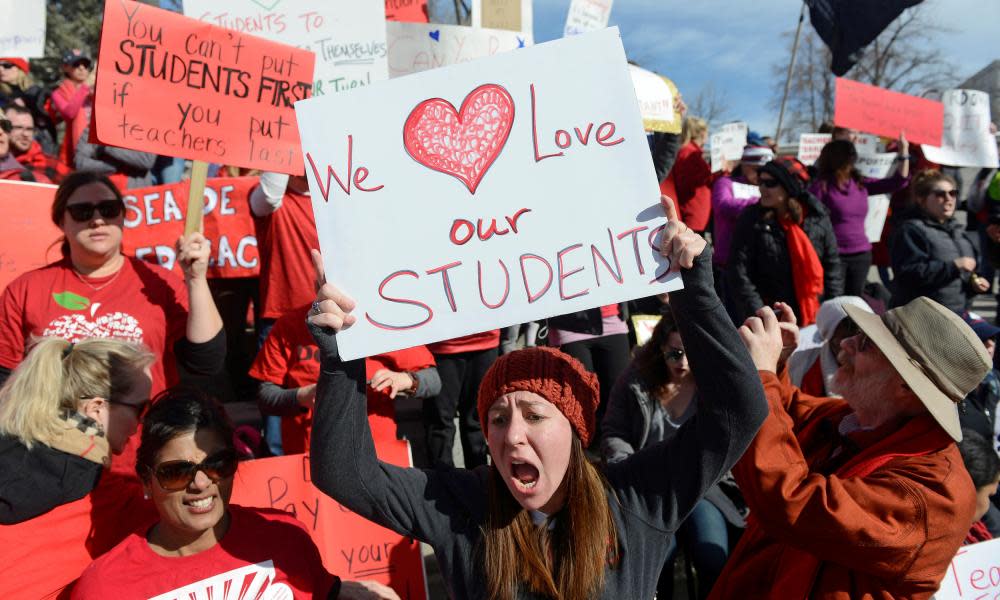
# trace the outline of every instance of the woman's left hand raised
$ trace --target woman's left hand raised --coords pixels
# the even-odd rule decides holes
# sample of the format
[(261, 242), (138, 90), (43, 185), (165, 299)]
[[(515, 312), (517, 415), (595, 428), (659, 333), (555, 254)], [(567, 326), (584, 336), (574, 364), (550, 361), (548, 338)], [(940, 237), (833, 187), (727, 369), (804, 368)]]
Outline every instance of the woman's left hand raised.
[(201, 279), (206, 279), (211, 251), (211, 245), (208, 239), (199, 231), (179, 237), (176, 245), (177, 259), (182, 269), (186, 281)]
[(682, 268), (689, 269), (693, 267), (695, 259), (703, 252), (707, 244), (704, 238), (693, 231), (680, 220), (673, 199), (661, 194), (660, 201), (666, 214), (667, 222), (661, 234), (660, 247), (660, 254), (671, 261), (670, 272), (677, 272)]

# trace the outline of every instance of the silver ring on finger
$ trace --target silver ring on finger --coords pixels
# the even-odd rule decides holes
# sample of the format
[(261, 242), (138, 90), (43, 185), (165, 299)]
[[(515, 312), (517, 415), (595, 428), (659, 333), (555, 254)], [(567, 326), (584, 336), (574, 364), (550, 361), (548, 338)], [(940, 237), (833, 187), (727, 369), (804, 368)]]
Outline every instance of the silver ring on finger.
[(322, 313), (322, 309), (320, 307), (320, 301), (314, 301), (311, 306), (309, 313), (309, 316), (316, 316)]

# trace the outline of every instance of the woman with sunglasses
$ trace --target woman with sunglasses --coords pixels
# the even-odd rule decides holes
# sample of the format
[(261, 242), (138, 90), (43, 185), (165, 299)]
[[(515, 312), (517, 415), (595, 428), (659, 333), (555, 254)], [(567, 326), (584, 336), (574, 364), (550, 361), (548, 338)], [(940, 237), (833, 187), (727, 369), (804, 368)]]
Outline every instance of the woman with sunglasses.
[[(608, 409), (604, 418), (601, 452), (606, 464), (617, 463), (647, 447), (674, 438), (695, 413), (697, 388), (677, 323), (669, 310), (655, 326), (649, 340), (637, 349), (634, 358), (611, 391)], [(729, 528), (743, 528), (745, 524), (743, 509), (723, 491), (722, 485), (739, 500), (739, 492), (728, 473), (724, 481), (710, 488), (677, 530), (677, 541), (683, 546), (697, 573), (697, 597), (706, 598), (724, 566), (729, 553)], [(663, 600), (673, 598), (674, 572), (673, 564), (677, 546), (675, 542), (660, 573), (656, 598)]]
[[(378, 461), (366, 415), (364, 361), (341, 361), (334, 331), (353, 326), (355, 302), (328, 283), (321, 286), (309, 322), (322, 355), (310, 455), (313, 483), (347, 508), (383, 526), (433, 546), (452, 597), (501, 600), (536, 598), (589, 599), (651, 599), (675, 530), (703, 496), (733, 465), (752, 439), (768, 411), (754, 364), (714, 291), (707, 243), (680, 221), (671, 201), (661, 196), (669, 217), (661, 238), (662, 252), (680, 273), (686, 287), (670, 296), (698, 388), (697, 413), (671, 440), (651, 446), (618, 463), (599, 467), (588, 461), (584, 451), (594, 435), (598, 393), (596, 376), (586, 371), (579, 361), (551, 347), (525, 348), (500, 357), (487, 372), (478, 391), (478, 412), (493, 463), (470, 470), (443, 467), (422, 470), (401, 468)], [(773, 331), (778, 325), (769, 309), (751, 325)], [(319, 274), (323, 263), (314, 255)]]
[(355, 598), (360, 592), (370, 592), (369, 598), (398, 598), (390, 588), (372, 583), (342, 582), (324, 568), (320, 554), (304, 526), (290, 514), (279, 511), (244, 507), (229, 504), (237, 462), (232, 426), (219, 403), (193, 390), (171, 389), (158, 396), (144, 421), (136, 466), (146, 496), (154, 504), (160, 520), (150, 527), (133, 533), (85, 570), (73, 590), (73, 599), (118, 598), (123, 600), (166, 597), (221, 598), (232, 596), (224, 591), (231, 586), (241, 590), (240, 597), (284, 599), (331, 598)]
[(137, 481), (108, 471), (112, 455), (121, 453), (137, 427), (150, 396), (150, 368), (156, 357), (141, 345), (114, 340), (89, 338), (74, 343), (50, 336), (37, 341), (0, 391), (0, 525), (0, 564), (17, 565), (16, 577), (5, 577), (0, 584), (0, 597), (52, 598), (77, 577), (94, 558), (120, 542), (134, 528), (150, 521), (153, 513), (143, 504)]
[(826, 209), (806, 188), (809, 177), (803, 164), (791, 157), (780, 157), (762, 166), (758, 175), (760, 202), (746, 208), (737, 220), (725, 275), (726, 289), (737, 324), (755, 315), (758, 309), (780, 302), (790, 305), (799, 322), (807, 325), (815, 322), (821, 297), (830, 298), (843, 294), (843, 282), (834, 232)]
[(0, 59), (0, 108), (5, 108), (10, 105), (18, 105), (30, 111), (35, 124), (34, 137), (44, 153), (51, 156), (57, 152), (55, 123), (45, 109), (45, 105), (48, 95), (42, 86), (35, 84), (29, 70), (29, 61), (23, 58), (5, 57)]
[(927, 296), (959, 314), (971, 308), (972, 295), (987, 292), (991, 283), (976, 274), (979, 255), (963, 224), (959, 223), (954, 216), (958, 201), (956, 181), (952, 178), (935, 170), (925, 170), (916, 175), (912, 187), (914, 206), (903, 216), (890, 241), (890, 255), (892, 260), (894, 292), (891, 301), (891, 307), (901, 306), (920, 296)]

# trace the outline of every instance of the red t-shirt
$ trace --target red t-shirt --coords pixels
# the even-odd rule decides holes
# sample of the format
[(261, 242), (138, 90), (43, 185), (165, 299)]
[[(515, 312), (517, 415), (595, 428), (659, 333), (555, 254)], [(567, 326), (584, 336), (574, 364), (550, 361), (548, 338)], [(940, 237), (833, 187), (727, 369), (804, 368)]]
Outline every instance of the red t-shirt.
[(305, 303), (311, 303), (315, 296), (315, 274), (309, 251), (320, 247), (310, 197), (287, 191), (279, 208), (269, 216), (254, 218), (260, 261), (260, 272), (259, 281), (262, 318), (275, 319)]
[(40, 516), (18, 524), (0, 527), (0, 564), (5, 565), (6, 573), (0, 580), (0, 599), (49, 599), (69, 596), (65, 586), (70, 585), (93, 560), (113, 548), (134, 531), (144, 530), (156, 521), (157, 513), (151, 502), (143, 500), (141, 487), (136, 479), (105, 472), (92, 492), (79, 500), (62, 505)]
[[(297, 388), (316, 383), (319, 377), (319, 351), (306, 325), (305, 319), (310, 308), (309, 304), (288, 312), (277, 320), (254, 361), (249, 372), (250, 376), (261, 381), (267, 381), (288, 389)], [(366, 358), (366, 376), (369, 381), (377, 370), (384, 368), (399, 372), (413, 372), (435, 365), (433, 357), (424, 345)], [(282, 444), (285, 454), (307, 453), (309, 448), (309, 435), (311, 428), (311, 411), (282, 419)], [(394, 406), (386, 391), (377, 392), (368, 385), (367, 392), (369, 421), (374, 433), (389, 428), (391, 437), (395, 438)]]
[(145, 344), (159, 359), (151, 367), (153, 395), (176, 382), (176, 366), (173, 359), (173, 344), (185, 334), (188, 310), (187, 290), (182, 278), (167, 270), (128, 256), (118, 273), (102, 278), (85, 278), (74, 271), (68, 258), (24, 274), (8, 285), (0, 299), (0, 365), (13, 370), (21, 361), (32, 336), (56, 336), (75, 342), (90, 337), (113, 338)]
[(87, 568), (74, 588), (72, 598), (86, 599), (99, 598), (171, 600), (193, 598), (255, 598), (275, 600), (325, 598), (334, 580), (324, 567), (318, 550), (303, 525), (292, 516), (280, 511), (229, 505), (230, 528), (222, 540), (210, 549), (189, 556), (169, 557), (160, 556), (151, 549), (143, 534), (132, 534), (116, 547)]
[(477, 333), (461, 337), (429, 344), (427, 347), (433, 354), (455, 354), (467, 352), (486, 350), (499, 347), (500, 330), (498, 329)]

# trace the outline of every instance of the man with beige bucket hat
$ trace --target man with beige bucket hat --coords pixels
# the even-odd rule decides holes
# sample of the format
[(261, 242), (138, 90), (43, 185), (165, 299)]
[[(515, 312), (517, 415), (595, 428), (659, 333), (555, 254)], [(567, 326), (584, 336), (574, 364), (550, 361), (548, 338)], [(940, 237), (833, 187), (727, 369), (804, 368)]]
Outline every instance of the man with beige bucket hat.
[(778, 304), (780, 320), (769, 307), (762, 309), (739, 330), (759, 370), (771, 413), (733, 472), (751, 510), (748, 527), (713, 590), (711, 598), (928, 598), (934, 594), (973, 520), (977, 495), (954, 442), (961, 440), (957, 403), (983, 379), (990, 367), (990, 359), (976, 334), (958, 315), (922, 296), (881, 316), (849, 306), (844, 307), (861, 332), (842, 341), (834, 381), (843, 398), (812, 397), (792, 386), (783, 367), (785, 347), (794, 347), (798, 332), (791, 309)]

